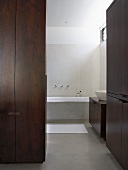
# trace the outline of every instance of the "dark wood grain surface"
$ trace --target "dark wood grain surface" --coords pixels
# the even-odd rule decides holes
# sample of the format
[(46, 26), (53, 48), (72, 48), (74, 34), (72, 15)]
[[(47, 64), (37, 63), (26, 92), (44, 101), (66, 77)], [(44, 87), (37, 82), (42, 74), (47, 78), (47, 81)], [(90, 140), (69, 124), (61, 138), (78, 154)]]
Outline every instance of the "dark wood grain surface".
[(122, 94), (127, 95), (128, 97), (128, 36), (127, 32), (128, 28), (128, 2), (127, 0), (123, 0), (123, 11), (122, 9), (123, 17), (123, 29), (122, 33), (123, 33), (122, 39), (123, 39), (122, 46), (123, 50), (122, 48), (122, 55), (123, 53), (122, 58)]
[(100, 127), (101, 121), (101, 107), (98, 103), (97, 105), (97, 101), (96, 103), (95, 101), (90, 99), (90, 104), (89, 102), (90, 108), (89, 114), (90, 116), (90, 122), (93, 127), (98, 133), (100, 136), (101, 132), (101, 125)]
[(122, 102), (115, 98), (108, 96), (107, 97), (107, 105), (106, 122), (106, 142), (107, 146), (119, 162), (122, 163)]
[[(15, 50), (15, 7), (16, 1), (14, 0), (8, 1), (10, 0), (0, 0), (0, 162), (4, 163), (8, 162), (10, 163), (15, 162), (15, 125), (14, 106), (14, 70)], [(7, 115), (9, 114), (7, 113), (13, 113), (11, 114)]]
[(123, 103), (123, 114), (122, 129), (122, 164), (125, 170), (127, 170), (128, 168), (128, 103)]
[(18, 0), (17, 4), (16, 35), (16, 74), (15, 85), (16, 107), (16, 112), (21, 112), (22, 115), (16, 117), (16, 162), (43, 162), (45, 159), (45, 114), (45, 55), (45, 28), (46, 6), (45, 1), (39, 0)]
[(105, 140), (106, 140), (106, 101), (102, 101), (100, 100), (96, 97), (90, 97), (89, 100), (89, 121), (92, 126), (95, 130), (100, 136), (102, 138)]
[(45, 66), (45, 49), (46, 15), (46, 1), (38, 0), (0, 0), (0, 163), (23, 163), (40, 163), (45, 161), (45, 118), (46, 120), (45, 111), (45, 93), (46, 89)]
[(111, 7), (107, 11), (107, 92), (118, 94), (121, 94), (122, 92), (122, 0), (116, 0)]
[(128, 169), (128, 114), (128, 46), (128, 38), (127, 34), (128, 26), (128, 1), (126, 0), (116, 0), (111, 6), (107, 12), (108, 40), (107, 47), (108, 45), (107, 56), (107, 76), (107, 88), (109, 93), (108, 94), (112, 97), (108, 97), (107, 104), (107, 145), (110, 150), (123, 167), (126, 170)]

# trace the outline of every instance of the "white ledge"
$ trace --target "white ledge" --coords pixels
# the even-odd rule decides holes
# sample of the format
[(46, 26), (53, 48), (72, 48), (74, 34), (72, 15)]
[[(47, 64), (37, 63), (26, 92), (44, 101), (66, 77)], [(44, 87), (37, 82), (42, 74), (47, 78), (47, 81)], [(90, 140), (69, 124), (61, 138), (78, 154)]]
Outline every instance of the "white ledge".
[(89, 97), (47, 97), (47, 101), (48, 103), (51, 102), (89, 102)]

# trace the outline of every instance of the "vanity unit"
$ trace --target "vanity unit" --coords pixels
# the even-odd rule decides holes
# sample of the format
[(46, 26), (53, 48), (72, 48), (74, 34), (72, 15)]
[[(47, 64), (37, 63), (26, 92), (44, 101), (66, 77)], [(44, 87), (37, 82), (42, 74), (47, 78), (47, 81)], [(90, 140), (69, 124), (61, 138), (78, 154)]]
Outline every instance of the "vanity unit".
[(45, 94), (46, 81), (45, 72), (45, 49), (46, 5), (46, 0), (0, 0), (0, 163), (40, 163), (45, 161)]
[(106, 142), (107, 146), (112, 153), (122, 166), (125, 170), (128, 170), (128, 32), (128, 1), (126, 0), (115, 0), (108, 9), (107, 12), (107, 107), (106, 130)]
[(105, 140), (106, 140), (106, 101), (102, 101), (100, 100), (96, 97), (90, 97), (89, 100), (89, 121), (92, 126), (99, 135), (99, 136)]

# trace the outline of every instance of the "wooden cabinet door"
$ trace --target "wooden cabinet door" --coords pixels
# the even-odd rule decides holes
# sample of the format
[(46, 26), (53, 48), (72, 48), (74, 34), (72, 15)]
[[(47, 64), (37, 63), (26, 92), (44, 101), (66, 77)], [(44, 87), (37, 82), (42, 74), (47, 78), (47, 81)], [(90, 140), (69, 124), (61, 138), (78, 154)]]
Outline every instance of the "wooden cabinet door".
[(101, 105), (95, 102), (94, 103), (94, 107), (95, 109), (93, 115), (94, 116), (93, 119), (93, 126), (97, 133), (101, 136)]
[(45, 159), (45, 28), (46, 8), (46, 4), (45, 0), (17, 0), (17, 7), (16, 30), (16, 71), (15, 86), (16, 108), (16, 162), (43, 162)]
[(123, 103), (123, 114), (122, 129), (122, 164), (124, 168), (124, 169), (128, 169), (128, 103)]
[(102, 124), (101, 119), (101, 105), (97, 102), (93, 100), (90, 98), (89, 105), (89, 121), (92, 126), (95, 130), (100, 136), (101, 137), (102, 137), (101, 130), (101, 122)]
[(115, 98), (108, 96), (107, 101), (107, 106), (106, 123), (106, 142), (107, 146), (110, 150), (112, 153), (121, 164), (122, 161), (122, 157), (121, 159), (122, 151), (122, 147), (121, 149), (122, 141), (121, 143), (122, 137), (122, 102)]
[(92, 126), (93, 124), (94, 120), (93, 116), (94, 118), (94, 114), (95, 106), (93, 100), (89, 98), (89, 122)]
[(121, 94), (122, 92), (122, 0), (117, 0), (108, 8), (107, 13), (107, 92), (118, 94)]
[(122, 59), (122, 67), (123, 65), (122, 70), (122, 94), (127, 95), (128, 95), (128, 2), (127, 0), (123, 0), (123, 8), (122, 12), (123, 14), (122, 18), (123, 24), (123, 40), (122, 49), (123, 47), (122, 54), (123, 52)]
[(10, 163), (15, 162), (15, 125), (14, 106), (14, 73), (15, 53), (15, 7), (16, 3), (15, 0), (0, 0), (0, 163), (6, 163), (6, 162)]

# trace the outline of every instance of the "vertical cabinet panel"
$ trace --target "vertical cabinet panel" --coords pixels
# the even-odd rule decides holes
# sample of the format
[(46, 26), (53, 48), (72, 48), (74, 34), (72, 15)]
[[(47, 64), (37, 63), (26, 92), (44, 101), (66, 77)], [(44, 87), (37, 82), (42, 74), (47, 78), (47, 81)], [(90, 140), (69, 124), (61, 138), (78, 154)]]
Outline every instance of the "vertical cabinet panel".
[(89, 121), (92, 126), (100, 136), (102, 138), (105, 140), (106, 140), (106, 102), (104, 101), (100, 101), (98, 98), (94, 97), (92, 98), (91, 96), (89, 99)]
[(11, 163), (15, 162), (19, 163), (24, 162), (28, 163), (31, 162), (36, 163), (45, 161), (45, 82), (45, 35), (46, 5), (46, 1), (38, 0), (0, 0), (0, 163)]
[(45, 24), (46, 6), (45, 1), (39, 0), (17, 0), (17, 8), (16, 31), (16, 76), (15, 85), (16, 107), (16, 112), (22, 113), (18, 116), (16, 116), (16, 162), (43, 162), (45, 159), (45, 149), (44, 151), (45, 145), (45, 110)]
[(128, 29), (128, 2), (127, 0), (123, 0), (123, 11), (122, 9), (123, 17), (123, 39), (122, 48), (123, 46), (122, 54), (123, 52), (122, 61), (122, 90), (123, 88), (122, 92), (123, 94), (128, 95), (128, 33), (127, 35)]
[[(8, 1), (10, 0), (0, 0), (0, 163), (4, 163), (6, 162), (10, 163), (15, 162), (15, 126), (14, 107), (14, 75), (15, 45), (15, 7), (16, 1), (14, 0)], [(10, 115), (7, 114), (10, 113)]]
[(123, 115), (122, 130), (122, 162), (124, 169), (128, 170), (126, 169), (128, 169), (128, 103), (124, 103), (123, 106)]
[(89, 121), (92, 126), (96, 131), (99, 135), (101, 130), (100, 125), (101, 115), (100, 112), (101, 114), (101, 109), (99, 103), (98, 105), (97, 101), (95, 101), (90, 98), (89, 99)]
[(94, 122), (94, 118), (95, 106), (93, 100), (92, 101), (89, 97), (89, 122), (92, 126)]
[(98, 133), (99, 134), (101, 135), (101, 108), (100, 104), (98, 104), (95, 102), (93, 102), (93, 106), (95, 109), (93, 113), (93, 117), (94, 115), (93, 120), (93, 124), (92, 125), (94, 128)]
[[(121, 42), (122, 44), (122, 0), (116, 0), (111, 7), (107, 11), (107, 91), (113, 93), (119, 94), (122, 93), (122, 56), (122, 47)], [(118, 83), (118, 87), (117, 85)]]
[(122, 162), (121, 159), (122, 161), (121, 154), (122, 156), (121, 146), (122, 142), (121, 144), (122, 132), (121, 133), (122, 128), (122, 101), (121, 103), (118, 99), (108, 96), (107, 99), (107, 106), (106, 123), (106, 142), (107, 146), (116, 158), (120, 163)]

